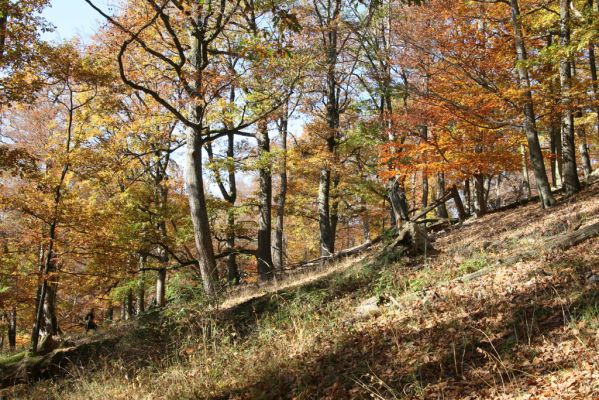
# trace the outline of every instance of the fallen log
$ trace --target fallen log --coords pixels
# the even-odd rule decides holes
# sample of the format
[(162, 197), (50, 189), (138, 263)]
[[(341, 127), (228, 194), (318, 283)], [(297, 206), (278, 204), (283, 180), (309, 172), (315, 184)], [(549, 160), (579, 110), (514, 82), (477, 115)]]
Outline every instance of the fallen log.
[(596, 223), (569, 233), (559, 235), (546, 241), (544, 245), (545, 250), (549, 251), (554, 250), (564, 250), (574, 246), (588, 239), (599, 236), (599, 223)]
[(421, 218), (427, 214), (439, 205), (449, 200), (453, 195), (452, 191), (448, 191), (444, 196), (440, 198), (435, 201), (428, 207), (410, 219), (412, 221), (416, 221)]
[(369, 249), (374, 245), (378, 243), (383, 239), (379, 236), (360, 245), (350, 248), (342, 250), (334, 254), (327, 256), (322, 256), (311, 260), (298, 263), (291, 266), (288, 269), (306, 268), (309, 267), (322, 265), (325, 261), (326, 262), (336, 261), (340, 259), (352, 256), (357, 255)]

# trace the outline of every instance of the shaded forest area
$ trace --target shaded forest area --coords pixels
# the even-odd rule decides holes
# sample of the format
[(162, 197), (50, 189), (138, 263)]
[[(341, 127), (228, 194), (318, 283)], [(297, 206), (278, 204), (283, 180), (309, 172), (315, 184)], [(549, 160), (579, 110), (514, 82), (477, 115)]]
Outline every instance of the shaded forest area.
[[(110, 398), (154, 396), (202, 398), (426, 398), (434, 393), (462, 399), (468, 380), (474, 398), (510, 396), (528, 375), (548, 394), (558, 390), (540, 378), (574, 367), (580, 396), (599, 395), (592, 383), (597, 360), (590, 355), (584, 368), (563, 358), (564, 368), (540, 372), (541, 337), (556, 335), (553, 345), (578, 349), (579, 355), (598, 350), (591, 331), (597, 328), (597, 161), (599, 157), (599, 90), (595, 49), (599, 32), (599, 0), (384, 0), (380, 1), (128, 0), (107, 8), (102, 1), (84, 0), (104, 23), (89, 41), (44, 42), (42, 35), (55, 29), (41, 14), (49, 0), (0, 0), (0, 367), (2, 387), (44, 377), (63, 376), (67, 358), (75, 367), (97, 362), (91, 380), (75, 379), (73, 397), (92, 398), (93, 385), (112, 384)], [(173, 389), (158, 395), (147, 388), (131, 393), (132, 375), (148, 384), (152, 368), (164, 369)], [(60, 380), (30, 388), (32, 398), (65, 396), (70, 387)], [(238, 369), (270, 358), (252, 374)], [(192, 371), (202, 382), (180, 388)], [(114, 370), (123, 372), (126, 383), (109, 380)], [(487, 300), (468, 311), (462, 304), (477, 304), (474, 295)], [(432, 320), (415, 320), (420, 310)], [(451, 345), (441, 336), (452, 333)]]

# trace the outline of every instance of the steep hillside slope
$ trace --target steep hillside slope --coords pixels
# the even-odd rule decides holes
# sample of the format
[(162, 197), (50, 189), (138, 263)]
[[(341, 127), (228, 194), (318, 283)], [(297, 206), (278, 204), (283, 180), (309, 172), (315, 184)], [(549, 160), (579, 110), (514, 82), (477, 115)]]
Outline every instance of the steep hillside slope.
[(550, 210), (542, 210), (536, 203), (470, 220), (460, 227), (433, 235), (433, 249), (424, 256), (411, 257), (378, 248), (362, 258), (348, 261), (305, 281), (228, 302), (226, 307), (208, 312), (192, 304), (165, 312), (160, 326), (169, 326), (169, 331), (156, 329), (167, 343), (162, 360), (139, 366), (119, 360), (119, 354), (97, 361), (95, 370), (75, 369), (68, 378), (42, 382), (32, 387), (20, 386), (7, 390), (5, 394), (25, 398), (96, 399), (170, 398), (235, 399), (344, 399), (367, 398), (523, 399), (532, 398), (588, 399), (599, 397), (599, 240), (596, 236), (563, 250), (554, 244), (599, 223), (599, 184), (595, 183), (578, 195)]

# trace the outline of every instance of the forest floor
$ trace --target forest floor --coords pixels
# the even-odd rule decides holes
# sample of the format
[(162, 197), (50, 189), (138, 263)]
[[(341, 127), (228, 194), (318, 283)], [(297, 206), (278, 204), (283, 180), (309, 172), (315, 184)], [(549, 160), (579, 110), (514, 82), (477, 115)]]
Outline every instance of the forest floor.
[[(560, 201), (556, 207), (545, 211), (536, 203), (470, 220), (461, 226), (433, 235), (433, 250), (425, 256), (410, 257), (378, 248), (363, 257), (346, 262), (295, 284), (247, 293), (208, 313), (191, 304), (169, 308), (151, 324), (141, 321), (130, 325), (127, 344), (112, 346), (109, 356), (97, 357), (93, 368), (70, 368), (69, 376), (5, 389), (4, 394), (10, 397), (42, 399), (383, 399), (599, 399), (599, 236), (564, 250), (548, 250), (547, 242), (599, 222), (599, 182), (595, 182), (575, 197)], [(149, 354), (144, 364), (119, 355), (127, 349), (137, 349), (139, 356)], [(146, 332), (135, 340), (142, 325)]]

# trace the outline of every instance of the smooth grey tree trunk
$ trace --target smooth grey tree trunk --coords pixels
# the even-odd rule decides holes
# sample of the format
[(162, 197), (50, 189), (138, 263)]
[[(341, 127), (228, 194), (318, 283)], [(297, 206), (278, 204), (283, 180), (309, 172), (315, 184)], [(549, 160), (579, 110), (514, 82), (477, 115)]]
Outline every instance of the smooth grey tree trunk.
[[(215, 296), (217, 291), (218, 274), (212, 241), (211, 231), (204, 189), (202, 155), (202, 123), (205, 111), (201, 102), (202, 98), (192, 103), (189, 110), (189, 120), (197, 125), (196, 127), (188, 127), (186, 133), (186, 186), (188, 193), (195, 242), (198, 255), (199, 267), (204, 289), (207, 295), (211, 297)], [(203, 77), (204, 61), (208, 56), (208, 50), (203, 39), (206, 33), (200, 29), (203, 25), (198, 9), (194, 7), (193, 12), (197, 19), (196, 27), (191, 27), (190, 38), (190, 48), (189, 55), (190, 63), (195, 72), (195, 78), (192, 85), (196, 93), (201, 93), (203, 89)]]
[(518, 0), (510, 0), (511, 12), (511, 21), (514, 32), (515, 46), (517, 63), (516, 68), (521, 86), (525, 91), (523, 100), (524, 130), (527, 138), (530, 157), (532, 163), (539, 194), (543, 207), (551, 207), (556, 203), (551, 191), (545, 168), (536, 125), (536, 121), (529, 74), (526, 64), (528, 58), (525, 45), (520, 19), (520, 12)]

